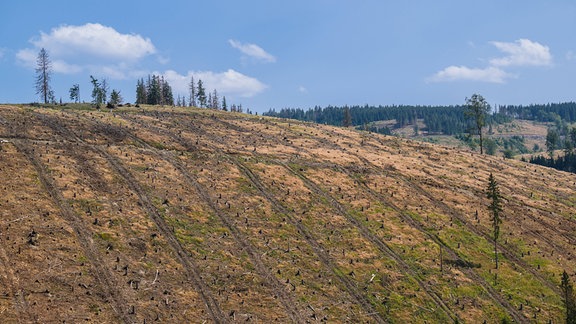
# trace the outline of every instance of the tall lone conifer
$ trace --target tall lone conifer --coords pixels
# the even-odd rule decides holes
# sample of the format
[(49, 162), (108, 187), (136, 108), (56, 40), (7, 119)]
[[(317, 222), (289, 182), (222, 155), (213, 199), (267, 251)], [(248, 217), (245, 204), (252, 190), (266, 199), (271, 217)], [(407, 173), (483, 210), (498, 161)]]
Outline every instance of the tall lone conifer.
[(498, 263), (497, 242), (500, 232), (500, 225), (502, 221), (500, 217), (503, 210), (502, 207), (502, 198), (500, 193), (499, 186), (491, 172), (489, 178), (489, 183), (487, 191), (487, 198), (490, 199), (490, 203), (488, 207), (491, 213), (491, 218), (493, 229), (494, 250), (495, 258), (495, 266), (498, 270)]
[(490, 110), (490, 107), (486, 100), (479, 94), (473, 94), (471, 98), (466, 98), (465, 116), (472, 120), (473, 124), (474, 130), (479, 136), (480, 146), (480, 153), (483, 154), (483, 137), (482, 130), (486, 123), (486, 118)]
[(52, 89), (51, 91), (50, 83), (52, 71), (52, 64), (49, 58), (47, 51), (43, 48), (39, 52), (37, 59), (37, 66), (35, 70), (36, 74), (36, 79), (35, 84), (36, 94), (40, 94), (45, 104), (54, 99), (54, 95)]

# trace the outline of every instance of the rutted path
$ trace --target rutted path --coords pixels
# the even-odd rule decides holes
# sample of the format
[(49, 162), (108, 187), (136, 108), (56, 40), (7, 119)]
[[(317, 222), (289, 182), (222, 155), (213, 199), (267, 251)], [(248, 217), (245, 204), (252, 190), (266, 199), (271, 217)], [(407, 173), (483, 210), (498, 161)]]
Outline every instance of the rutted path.
[[(354, 217), (348, 213), (342, 205), (299, 171), (280, 161), (275, 161), (303, 181), (310, 190), (327, 200), (338, 213), (346, 218), (351, 223), (373, 244), (378, 247), (381, 252), (396, 260), (405, 272), (409, 273), (418, 283), (435, 301), (446, 313), (454, 319), (456, 316), (435, 292), (424, 282), (419, 277), (408, 264), (389, 247)], [(364, 191), (368, 192), (372, 196), (397, 212), (408, 224), (422, 233), (430, 239), (443, 246), (445, 251), (453, 257), (460, 259), (455, 252), (427, 231), (416, 221), (388, 199), (381, 194), (377, 194), (363, 182), (359, 181)], [(516, 322), (522, 322), (526, 319), (511, 305), (489, 284), (481, 277), (471, 269), (464, 269), (467, 276), (482, 285), (491, 298), (507, 311), (513, 318)], [(221, 120), (219, 122), (239, 132), (246, 133), (246, 129), (240, 127)], [(373, 169), (377, 168), (365, 158), (354, 153), (350, 152), (350, 154), (356, 157), (362, 161), (367, 165), (371, 165)], [(349, 171), (337, 165), (331, 165), (336, 169), (352, 178), (354, 177)], [(409, 181), (404, 179), (410, 186), (414, 185)], [(432, 201), (434, 201), (428, 193), (426, 196)], [(337, 145), (333, 144), (335, 149), (340, 149)], [(419, 188), (419, 194), (423, 190)]]
[(169, 227), (161, 216), (137, 181), (127, 169), (123, 167), (121, 163), (105, 149), (87, 144), (75, 134), (54, 119), (40, 118), (50, 127), (58, 132), (62, 132), (64, 137), (70, 139), (74, 139), (98, 153), (106, 159), (112, 167), (126, 182), (132, 191), (135, 192), (143, 207), (147, 212), (149, 217), (153, 220), (158, 229), (169, 243), (171, 247), (176, 253), (178, 259), (186, 270), (187, 276), (205, 304), (210, 315), (215, 322), (220, 323), (226, 322), (226, 319), (212, 295), (209, 289), (200, 276), (198, 267), (185, 251), (176, 238)]
[[(436, 199), (427, 191), (420, 186), (409, 179), (405, 176), (395, 172), (394, 177), (397, 179), (402, 181), (415, 191), (416, 193), (425, 197), (432, 201), (436, 207), (443, 211), (447, 215), (453, 216), (463, 224), (465, 225), (467, 229), (476, 235), (481, 237), (490, 242), (492, 239), (488, 234), (471, 225), (469, 221), (459, 212), (451, 208), (445, 203)], [(551, 282), (523, 260), (517, 256), (518, 255), (507, 246), (498, 243), (498, 251), (502, 253), (506, 258), (513, 261), (526, 271), (535, 277), (541, 282), (556, 293), (560, 294), (559, 287)], [(545, 241), (548, 240), (537, 233), (536, 233), (532, 233)], [(379, 144), (384, 145), (384, 142)], [(366, 163), (370, 163), (367, 160)]]
[[(266, 267), (263, 263), (259, 255), (248, 241), (244, 234), (228, 219), (216, 205), (212, 198), (207, 194), (207, 190), (187, 169), (173, 154), (165, 151), (160, 151), (139, 137), (129, 132), (119, 128), (117, 132), (123, 132), (131, 138), (147, 149), (153, 152), (168, 162), (178, 170), (188, 183), (194, 187), (199, 195), (210, 208), (219, 218), (222, 223), (226, 226), (242, 249), (248, 253), (252, 262), (260, 275), (268, 280), (265, 281), (279, 298), (282, 305), (293, 322), (303, 323), (305, 322), (297, 308), (295, 302), (291, 296), (285, 292), (283, 285), (277, 279)], [(191, 147), (188, 143), (183, 141), (170, 133), (171, 134), (164, 134), (172, 137), (190, 150), (195, 150), (195, 147)], [(160, 132), (163, 130), (150, 126), (145, 126), (150, 130)], [(124, 115), (121, 117), (132, 122), (140, 122)]]
[(120, 319), (125, 323), (133, 323), (134, 317), (129, 314), (128, 303), (116, 288), (116, 284), (111, 275), (104, 267), (98, 251), (92, 243), (90, 230), (87, 230), (82, 220), (78, 218), (74, 212), (66, 202), (61, 193), (55, 186), (42, 163), (36, 156), (34, 152), (27, 143), (27, 140), (11, 139), (12, 143), (22, 152), (36, 169), (40, 181), (52, 198), (54, 202), (59, 208), (63, 217), (74, 230), (79, 240), (87, 259), (89, 260), (93, 271), (100, 284), (101, 287), (112, 300), (112, 307)]
[[(213, 146), (223, 158), (237, 166), (242, 172), (259, 191), (272, 205), (279, 213), (286, 215), (291, 224), (298, 229), (298, 230), (312, 248), (322, 263), (336, 275), (346, 289), (374, 320), (380, 323), (387, 322), (379, 313), (374, 311), (373, 307), (369, 300), (358, 289), (355, 285), (348, 277), (338, 274), (337, 267), (332, 259), (324, 250), (313, 237), (309, 230), (294, 218), (293, 212), (284, 207), (281, 203), (266, 190), (259, 180), (257, 176), (252, 173), (247, 167), (237, 160), (232, 158), (217, 148)], [(170, 133), (166, 134), (171, 137), (185, 147), (194, 148), (190, 143)], [(215, 142), (220, 142), (222, 140), (208, 134), (201, 134), (208, 137)], [(161, 130), (146, 124), (147, 128), (160, 133)]]
[[(0, 277), (2, 284), (8, 291), (7, 293), (11, 295), (14, 306), (19, 318), (23, 318), (30, 322), (37, 322), (37, 320), (29, 311), (29, 306), (25, 296), (24, 290), (16, 285), (18, 281), (14, 273), (14, 268), (10, 265), (10, 261), (3, 244), (0, 244), (0, 268), (5, 269), (4, 273)], [(0, 123), (9, 127), (11, 135), (15, 135), (15, 132), (12, 126), (4, 118), (0, 117)]]

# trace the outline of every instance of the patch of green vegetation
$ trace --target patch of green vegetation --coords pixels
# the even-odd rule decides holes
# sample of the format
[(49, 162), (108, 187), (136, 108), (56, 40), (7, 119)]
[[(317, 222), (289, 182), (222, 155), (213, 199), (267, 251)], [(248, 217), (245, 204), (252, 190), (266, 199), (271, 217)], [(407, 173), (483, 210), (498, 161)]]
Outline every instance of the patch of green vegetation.
[(255, 192), (255, 188), (254, 188), (249, 180), (245, 178), (242, 177), (234, 179), (237, 184), (237, 188), (240, 192), (247, 193), (251, 193)]
[(109, 242), (113, 240), (112, 234), (105, 232), (95, 233), (95, 237), (104, 241)]
[(79, 198), (77, 199), (69, 200), (70, 204), (75, 206), (77, 209), (86, 213), (90, 213), (94, 216), (98, 214), (101, 208), (100, 209), (100, 204), (98, 201), (91, 199), (83, 199)]
[(154, 141), (152, 141), (148, 143), (153, 147), (159, 150), (166, 150), (167, 148), (167, 146), (163, 143), (158, 142)]
[(86, 263), (90, 260), (85, 256), (83, 255), (79, 255), (77, 259), (78, 262), (81, 263)]
[(89, 307), (89, 312), (93, 313), (97, 315), (101, 312), (100, 307), (96, 304), (90, 304)]

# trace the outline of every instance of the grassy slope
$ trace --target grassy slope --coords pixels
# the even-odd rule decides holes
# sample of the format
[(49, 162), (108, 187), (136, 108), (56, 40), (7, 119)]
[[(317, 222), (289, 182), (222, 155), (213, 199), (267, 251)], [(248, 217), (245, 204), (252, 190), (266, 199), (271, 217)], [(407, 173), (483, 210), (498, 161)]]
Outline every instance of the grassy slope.
[[(148, 108), (105, 112), (1, 106), (0, 111), (1, 162), (0, 275), (0, 311), (6, 319), (49, 322), (57, 319), (137, 322), (156, 320), (186, 322), (255, 320), (260, 322), (285, 321), (445, 322), (456, 319), (467, 322), (497, 322), (504, 317), (524, 322), (561, 322), (563, 308), (559, 293), (559, 273), (574, 268), (576, 176), (511, 160), (480, 155), (451, 148), (320, 125), (196, 109)], [(500, 244), (501, 268), (494, 270), (489, 216), (484, 191), (490, 171), (495, 174), (507, 203)]]

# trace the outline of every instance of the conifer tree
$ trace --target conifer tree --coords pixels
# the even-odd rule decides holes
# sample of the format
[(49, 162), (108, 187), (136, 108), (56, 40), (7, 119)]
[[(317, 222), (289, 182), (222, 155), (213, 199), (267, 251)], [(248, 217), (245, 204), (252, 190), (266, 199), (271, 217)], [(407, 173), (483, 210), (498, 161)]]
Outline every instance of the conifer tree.
[(563, 296), (562, 295), (566, 311), (566, 324), (576, 324), (576, 297), (574, 294), (573, 286), (570, 280), (570, 277), (564, 269), (561, 280), (561, 288)]
[(107, 99), (106, 99), (108, 96), (109, 87), (107, 79), (103, 78), (105, 79), (102, 79), (100, 87), (101, 89), (102, 95), (102, 99), (103, 97), (102, 103), (105, 103)]
[(343, 125), (344, 127), (348, 127), (352, 126), (352, 118), (350, 113), (350, 109), (346, 106), (344, 109), (343, 113), (344, 113), (343, 121)]
[(52, 100), (54, 96), (53, 92), (50, 86), (50, 83), (52, 71), (52, 64), (49, 58), (47, 51), (43, 48), (39, 52), (37, 59), (37, 66), (35, 70), (36, 74), (36, 80), (35, 84), (36, 94), (41, 95), (45, 104)]
[(206, 108), (207, 103), (206, 101), (207, 99), (205, 91), (202, 80), (199, 79), (197, 85), (197, 91), (196, 95), (198, 100), (198, 103), (201, 108)]
[(93, 86), (92, 95), (92, 103), (98, 108), (100, 108), (100, 105), (104, 103), (106, 99), (105, 92), (103, 91), (102, 84), (95, 78), (91, 75), (90, 78), (91, 78), (91, 82)]
[(80, 91), (79, 84), (75, 84), (70, 88), (69, 92), (70, 96), (70, 100), (72, 100), (76, 103), (78, 103), (80, 99)]
[(147, 102), (147, 90), (144, 81), (143, 77), (142, 79), (138, 80), (136, 90), (136, 104), (146, 104)]
[(220, 109), (219, 104), (219, 99), (218, 94), (216, 89), (213, 90), (212, 99), (212, 108), (217, 110)]
[(120, 91), (113, 89), (110, 95), (110, 103), (112, 106), (116, 106), (122, 103), (123, 99), (121, 93), (120, 95)]
[(171, 86), (169, 84), (164, 78), (163, 75), (160, 80), (161, 88), (161, 96), (162, 104), (174, 106), (174, 99)]
[(479, 135), (480, 147), (480, 153), (483, 154), (483, 136), (482, 131), (486, 123), (486, 119), (488, 114), (490, 110), (490, 107), (486, 100), (479, 94), (473, 94), (471, 98), (466, 98), (465, 116), (472, 120), (474, 131)]
[(488, 208), (491, 213), (491, 218), (493, 229), (494, 250), (495, 258), (495, 266), (498, 270), (498, 262), (497, 243), (500, 233), (500, 225), (502, 221), (500, 216), (503, 210), (502, 207), (502, 198), (500, 193), (499, 186), (494, 177), (492, 173), (490, 173), (489, 178), (489, 182), (487, 192), (487, 198), (491, 200)]
[(228, 111), (227, 107), (226, 98), (227, 97), (223, 96), (222, 103), (222, 110), (224, 111)]
[(196, 97), (197, 97), (196, 92), (196, 85), (194, 82), (194, 78), (192, 75), (189, 85), (189, 105), (193, 107), (195, 107), (197, 106)]

